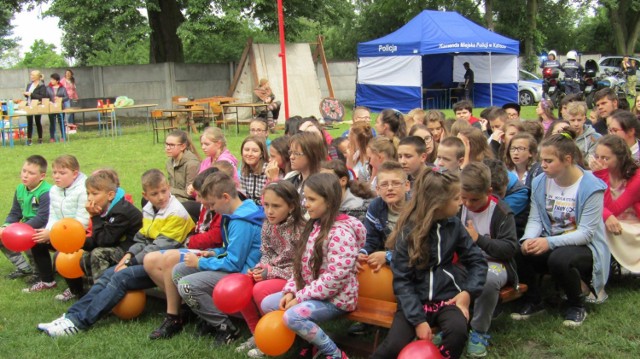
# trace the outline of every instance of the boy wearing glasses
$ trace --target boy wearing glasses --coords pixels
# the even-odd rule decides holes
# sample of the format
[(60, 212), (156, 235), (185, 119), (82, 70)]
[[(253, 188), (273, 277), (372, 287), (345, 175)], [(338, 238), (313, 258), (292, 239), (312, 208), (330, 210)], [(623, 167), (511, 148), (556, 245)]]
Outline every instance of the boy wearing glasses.
[[(354, 109), (352, 117), (352, 121), (354, 124), (358, 122), (365, 122), (371, 124), (371, 114), (370, 110), (366, 107), (362, 106), (359, 106)], [(342, 135), (341, 137), (348, 137), (350, 131), (348, 128)], [(371, 130), (373, 137), (378, 136), (375, 130), (372, 125)]]
[[(393, 251), (385, 249), (385, 244), (388, 236), (394, 229), (402, 209), (408, 200), (407, 196), (410, 186), (406, 173), (398, 162), (384, 161), (378, 169), (376, 190), (379, 196), (372, 201), (368, 207), (364, 223), (367, 232), (365, 246), (359, 250), (357, 266), (358, 270), (362, 270), (362, 264), (367, 263), (372, 270), (377, 271), (384, 265), (390, 265)], [(354, 323), (349, 329), (349, 335), (364, 335), (368, 327), (362, 323)], [(424, 141), (420, 139), (423, 145)]]

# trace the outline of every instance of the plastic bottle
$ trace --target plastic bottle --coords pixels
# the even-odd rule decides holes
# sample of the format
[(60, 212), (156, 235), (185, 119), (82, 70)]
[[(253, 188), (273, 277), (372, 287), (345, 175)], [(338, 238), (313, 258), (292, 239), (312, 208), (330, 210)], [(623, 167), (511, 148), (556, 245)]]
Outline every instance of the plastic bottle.
[(7, 107), (7, 111), (9, 116), (13, 116), (14, 114), (14, 104), (12, 100), (10, 99), (8, 102)]

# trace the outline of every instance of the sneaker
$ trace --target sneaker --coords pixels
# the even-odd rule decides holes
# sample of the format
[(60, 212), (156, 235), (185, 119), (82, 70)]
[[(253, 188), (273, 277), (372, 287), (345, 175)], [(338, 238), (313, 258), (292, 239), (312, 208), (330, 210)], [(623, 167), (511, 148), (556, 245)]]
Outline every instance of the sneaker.
[(262, 358), (266, 355), (257, 348), (253, 348), (255, 349), (252, 349), (247, 352), (247, 356), (251, 358)]
[(31, 146), (32, 144), (32, 142), (29, 138), (26, 143), (27, 146)]
[(47, 282), (39, 281), (28, 288), (24, 288), (21, 290), (25, 293), (37, 292), (41, 291), (55, 288), (57, 285), (55, 281), (51, 282)]
[(52, 138), (48, 141), (51, 143), (55, 143), (57, 141), (53, 138)]
[(523, 306), (518, 312), (510, 314), (513, 320), (524, 320), (528, 319), (532, 316), (542, 313), (545, 311), (543, 303), (535, 304), (527, 302)]
[(38, 144), (42, 144), (43, 142), (43, 141), (40, 137), (37, 142)]
[(50, 336), (56, 338), (56, 337), (69, 336), (74, 335), (79, 332), (79, 330), (70, 319), (65, 318), (60, 319), (62, 320), (57, 321), (45, 331)]
[(216, 327), (203, 320), (200, 319), (196, 325), (196, 335), (199, 336), (203, 336), (214, 335), (216, 332)]
[(239, 353), (250, 351), (252, 349), (256, 348), (255, 338), (256, 337), (252, 336), (251, 337), (237, 347), (236, 347), (235, 351)]
[(170, 317), (169, 315), (166, 315), (164, 320), (160, 327), (156, 329), (149, 335), (149, 339), (153, 340), (162, 339), (168, 339), (179, 333), (183, 328), (183, 324), (181, 320), (174, 317)]
[(608, 298), (608, 294), (606, 293), (604, 289), (598, 294), (597, 298), (593, 293), (589, 293), (588, 297), (587, 295), (585, 299), (586, 303), (597, 304), (601, 304), (605, 302)]
[(488, 340), (490, 337), (489, 335), (480, 333), (471, 329), (469, 339), (467, 345), (467, 355), (471, 357), (485, 357), (487, 354), (487, 347), (489, 344)]
[(64, 290), (63, 293), (56, 295), (54, 298), (59, 301), (66, 302), (76, 298), (76, 295), (72, 293), (70, 289), (68, 288)]
[(569, 307), (565, 313), (565, 320), (563, 321), (563, 325), (569, 327), (577, 327), (581, 325), (585, 319), (587, 315), (586, 309), (583, 307)]
[(218, 345), (227, 345), (239, 338), (240, 334), (240, 329), (236, 327), (228, 320), (224, 321), (226, 322), (216, 328), (216, 332), (214, 334), (214, 342)]
[(57, 323), (63, 320), (63, 319), (67, 319), (65, 317), (66, 314), (63, 314), (62, 316), (56, 319), (51, 322), (47, 323), (40, 323), (37, 325), (37, 329), (41, 331), (46, 331)]
[(6, 276), (7, 279), (14, 280), (19, 278), (28, 276), (33, 274), (33, 272), (31, 268), (26, 268), (28, 269), (17, 269)]
[(356, 322), (351, 325), (348, 330), (348, 334), (352, 336), (356, 336), (363, 335), (369, 330), (370, 326), (366, 324), (358, 322)]
[(440, 347), (442, 344), (442, 332), (439, 332), (432, 336), (432, 342), (436, 347)]
[[(336, 358), (344, 359), (348, 359), (348, 358), (345, 352), (340, 350), (340, 356)], [(332, 355), (328, 355), (324, 358), (329, 359), (335, 359), (336, 357)]]

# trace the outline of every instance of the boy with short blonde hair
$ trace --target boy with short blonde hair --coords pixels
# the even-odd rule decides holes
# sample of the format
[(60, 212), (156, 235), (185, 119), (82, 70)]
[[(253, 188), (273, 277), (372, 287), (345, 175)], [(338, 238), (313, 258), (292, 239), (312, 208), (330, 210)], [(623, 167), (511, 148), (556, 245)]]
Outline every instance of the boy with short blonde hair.
[(142, 264), (146, 253), (158, 250), (179, 248), (185, 240), (187, 235), (193, 228), (194, 224), (189, 214), (175, 197), (171, 195), (169, 183), (163, 173), (156, 168), (145, 172), (142, 177), (143, 195), (148, 201), (143, 210), (143, 226), (134, 237), (134, 243), (116, 266), (108, 268), (91, 288), (88, 293), (72, 306), (59, 318), (51, 322), (38, 324), (37, 328), (52, 337), (70, 336), (76, 334), (81, 330), (87, 330), (102, 317), (113, 309), (130, 290), (135, 290), (152, 288), (156, 285), (147, 274)]

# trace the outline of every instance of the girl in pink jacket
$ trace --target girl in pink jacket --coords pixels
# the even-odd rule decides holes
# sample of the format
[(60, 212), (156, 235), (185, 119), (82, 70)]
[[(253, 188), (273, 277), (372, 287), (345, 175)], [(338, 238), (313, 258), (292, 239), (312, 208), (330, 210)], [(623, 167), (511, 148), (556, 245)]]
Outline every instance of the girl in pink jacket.
[(316, 323), (332, 319), (356, 309), (358, 294), (357, 271), (355, 265), (358, 251), (365, 243), (366, 231), (361, 222), (350, 216), (339, 214), (339, 210), (342, 199), (339, 181), (335, 174), (319, 173), (309, 177), (304, 184), (305, 207), (310, 218), (301, 237), (301, 242), (294, 257), (293, 276), (289, 279), (282, 292), (271, 295), (263, 300), (262, 307), (264, 313), (279, 309), (285, 310), (284, 323), (299, 336), (313, 346), (302, 351), (316, 350), (328, 358), (348, 358)]

